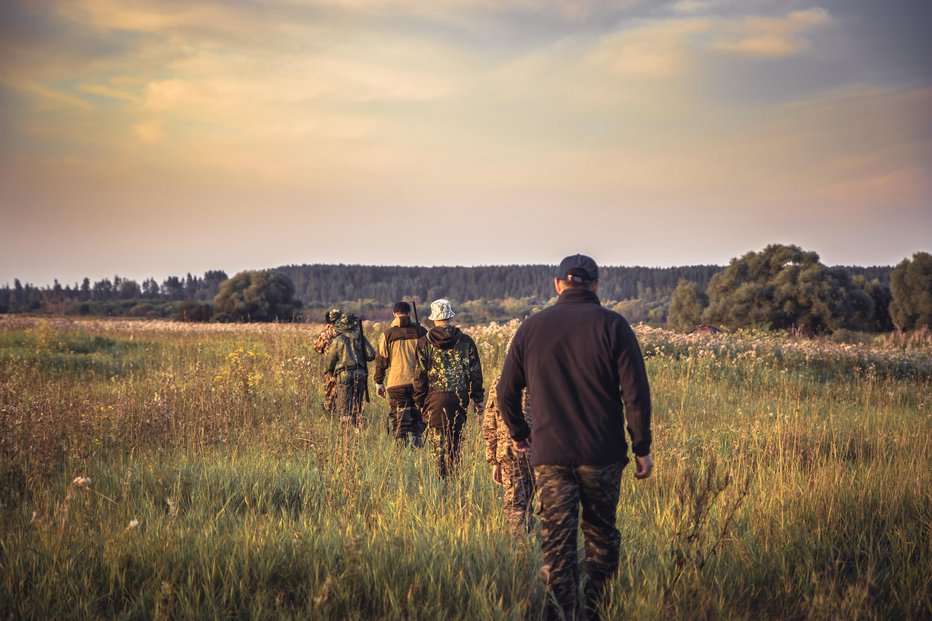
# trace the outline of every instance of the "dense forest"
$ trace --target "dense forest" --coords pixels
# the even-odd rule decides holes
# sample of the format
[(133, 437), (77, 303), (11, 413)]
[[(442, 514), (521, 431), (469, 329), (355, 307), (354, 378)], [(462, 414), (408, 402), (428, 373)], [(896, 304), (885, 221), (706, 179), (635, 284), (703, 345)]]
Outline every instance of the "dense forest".
[[(542, 265), (481, 266), (477, 267), (446, 266), (434, 267), (329, 265), (294, 265), (277, 268), (293, 280), (298, 298), (309, 304), (324, 304), (347, 300), (371, 300), (384, 304), (406, 298), (428, 301), (442, 297), (462, 302), (482, 299), (533, 298), (544, 302), (553, 295), (554, 266)], [(600, 295), (607, 300), (632, 299), (672, 293), (680, 279), (693, 281), (704, 288), (714, 274), (721, 270), (721, 266), (702, 265), (697, 266), (662, 268), (638, 267), (602, 267)]]
[[(414, 300), (423, 307), (435, 298), (446, 297), (454, 301), (460, 322), (501, 321), (528, 315), (553, 300), (554, 265), (441, 266), (431, 267), (312, 264), (284, 266), (259, 272), (243, 272), (231, 278), (222, 270), (211, 270), (200, 276), (168, 277), (160, 283), (150, 277), (141, 283), (118, 276), (64, 286), (58, 282), (40, 287), (15, 281), (0, 288), (0, 313), (20, 313), (123, 316), (178, 319), (192, 321), (320, 320), (322, 309), (335, 305), (371, 319), (389, 319), (391, 305), (400, 299)], [(708, 319), (739, 326), (743, 319), (720, 311), (731, 306), (728, 288), (747, 290), (751, 283), (732, 274), (736, 269), (745, 274), (744, 262), (751, 261), (757, 271), (777, 260), (750, 253), (726, 266), (702, 265), (663, 268), (610, 266), (602, 267), (599, 296), (608, 307), (624, 314), (630, 321), (685, 327)], [(829, 330), (839, 326), (858, 326), (873, 330), (889, 329), (890, 284), (893, 267), (824, 267), (816, 255), (794, 247), (774, 246), (763, 250), (785, 262), (804, 261), (811, 265), (796, 289), (815, 278), (830, 297), (825, 278), (841, 290), (849, 308), (830, 311), (848, 319), (834, 322), (818, 318), (807, 320), (814, 330)], [(747, 313), (752, 325), (798, 325), (792, 318)], [(758, 273), (758, 297), (771, 285), (767, 282), (777, 274)], [(706, 292), (713, 291), (711, 307)], [(787, 273), (776, 265), (782, 279)]]
[[(283, 266), (274, 270), (288, 276), (294, 285), (296, 299), (313, 308), (349, 302), (365, 302), (368, 306), (387, 305), (404, 298), (423, 302), (445, 297), (461, 302), (484, 299), (495, 300), (530, 298), (543, 303), (553, 295), (553, 266), (535, 265), (463, 267), (437, 267), (330, 265)], [(211, 302), (228, 278), (224, 271), (207, 271), (202, 278), (188, 274), (184, 277), (172, 276), (159, 283), (150, 277), (141, 283), (117, 276), (94, 281), (84, 278), (81, 284), (62, 286), (57, 280), (52, 286), (38, 287), (15, 280), (13, 286), (0, 287), (0, 312), (38, 312), (153, 316), (165, 314), (163, 304), (184, 301)], [(600, 295), (609, 300), (669, 297), (679, 280), (689, 280), (704, 288), (721, 266), (708, 265), (669, 268), (629, 267), (603, 267)]]

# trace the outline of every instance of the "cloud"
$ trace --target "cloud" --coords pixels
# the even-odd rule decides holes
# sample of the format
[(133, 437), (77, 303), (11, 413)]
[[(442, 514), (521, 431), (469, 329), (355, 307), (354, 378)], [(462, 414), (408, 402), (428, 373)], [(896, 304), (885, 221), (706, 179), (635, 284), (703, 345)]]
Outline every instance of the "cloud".
[(0, 77), (0, 83), (14, 90), (38, 97), (44, 107), (61, 107), (74, 108), (85, 111), (90, 111), (94, 108), (90, 103), (78, 96), (34, 81), (22, 81)]
[(753, 56), (780, 58), (795, 56), (809, 49), (810, 44), (805, 34), (828, 25), (832, 22), (830, 15), (823, 9), (816, 8), (790, 13), (786, 16), (777, 18), (751, 17), (735, 20), (722, 20), (714, 37), (713, 49)]
[(712, 23), (703, 19), (685, 19), (653, 22), (622, 30), (602, 38), (587, 56), (585, 63), (619, 77), (674, 78), (683, 74), (690, 64), (690, 44), (694, 36), (708, 31)]
[(156, 144), (162, 141), (163, 137), (163, 130), (161, 126), (158, 122), (150, 122), (146, 123), (141, 123), (133, 125), (133, 129), (140, 145), (144, 146)]
[[(735, 4), (695, 1), (673, 5), (674, 13), (641, 11), (641, 17), (606, 20), (596, 32), (572, 25), (607, 10), (606, 5), (569, 2), (551, 10), (543, 0), (506, 2), (310, 2), (246, 3), (170, 1), (157, 7), (142, 1), (95, 0), (60, 5), (77, 30), (88, 27), (102, 39), (120, 41), (119, 54), (88, 53), (68, 65), (31, 63), (36, 76), (30, 93), (87, 114), (78, 122), (67, 116), (37, 118), (18, 126), (51, 128), (44, 138), (51, 145), (59, 133), (63, 154), (79, 156), (93, 144), (97, 157), (124, 158), (127, 166), (150, 167), (157, 154), (163, 165), (219, 178), (248, 171), (299, 190), (326, 188), (334, 194), (364, 192), (353, 184), (361, 177), (398, 189), (414, 174), (426, 193), (457, 190), (480, 179), (489, 189), (519, 192), (535, 183), (573, 193), (635, 191), (647, 201), (658, 193), (670, 197), (690, 186), (711, 196), (775, 179), (792, 184), (795, 160), (805, 159), (814, 139), (790, 123), (803, 109), (768, 106), (742, 106), (709, 88), (708, 75), (726, 71), (728, 57), (776, 60), (805, 55), (818, 31), (836, 22), (825, 10), (815, 8), (767, 16), (736, 13)], [(406, 17), (428, 17), (455, 22), (468, 12), (474, 29), (497, 31), (506, 13), (545, 11), (571, 25), (520, 41), (445, 39), (445, 32)], [(826, 118), (811, 132), (841, 138), (838, 126)], [(790, 133), (761, 137), (762, 118)], [(720, 153), (721, 162), (706, 161), (708, 152)]]
[(79, 87), (82, 91), (99, 96), (118, 100), (136, 104), (140, 102), (139, 98), (135, 93), (110, 86), (100, 84), (82, 83)]
[(669, 10), (674, 13), (685, 14), (694, 14), (698, 13), (709, 12), (723, 4), (722, 0), (680, 0), (670, 5)]

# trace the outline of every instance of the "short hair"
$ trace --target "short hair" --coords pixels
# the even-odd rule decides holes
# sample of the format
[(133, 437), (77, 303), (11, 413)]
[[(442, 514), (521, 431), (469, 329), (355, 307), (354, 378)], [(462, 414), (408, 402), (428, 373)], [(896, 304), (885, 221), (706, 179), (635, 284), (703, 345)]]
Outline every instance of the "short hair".
[(404, 314), (408, 314), (411, 312), (411, 308), (410, 304), (404, 301), (402, 301), (395, 304), (393, 310), (394, 313)]
[(597, 280), (586, 280), (577, 276), (564, 279), (559, 279), (567, 289), (582, 289), (591, 290), (594, 286)]

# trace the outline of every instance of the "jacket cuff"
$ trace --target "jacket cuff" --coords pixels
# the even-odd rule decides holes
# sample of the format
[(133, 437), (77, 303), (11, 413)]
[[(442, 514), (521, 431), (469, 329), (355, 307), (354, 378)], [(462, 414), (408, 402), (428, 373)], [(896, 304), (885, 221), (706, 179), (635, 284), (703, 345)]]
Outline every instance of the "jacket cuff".
[(634, 454), (639, 457), (650, 455), (650, 450), (651, 446), (650, 443), (640, 443), (633, 446), (632, 450)]
[(530, 436), (531, 432), (530, 428), (525, 422), (517, 433), (511, 436), (514, 441), (519, 442), (525, 440)]

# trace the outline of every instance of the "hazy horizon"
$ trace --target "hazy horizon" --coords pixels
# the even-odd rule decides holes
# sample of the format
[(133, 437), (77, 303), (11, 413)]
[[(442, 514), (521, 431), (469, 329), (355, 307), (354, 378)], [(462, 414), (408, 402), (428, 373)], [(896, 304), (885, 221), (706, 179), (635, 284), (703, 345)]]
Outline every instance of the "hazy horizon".
[(260, 3), (213, 0), (88, 0), (83, 2), (10, 0), (0, 7), (0, 283), (66, 284), (116, 275), (139, 280), (221, 269), (228, 273), (293, 264), (428, 265), (556, 264), (564, 255), (582, 251), (605, 265), (718, 265), (776, 242), (816, 251), (826, 265), (893, 265), (932, 245), (932, 43), (927, 35), (932, 3), (919, 0), (823, 0), (693, 0), (600, 2), (524, 0), (384, 0), (271, 0)]

